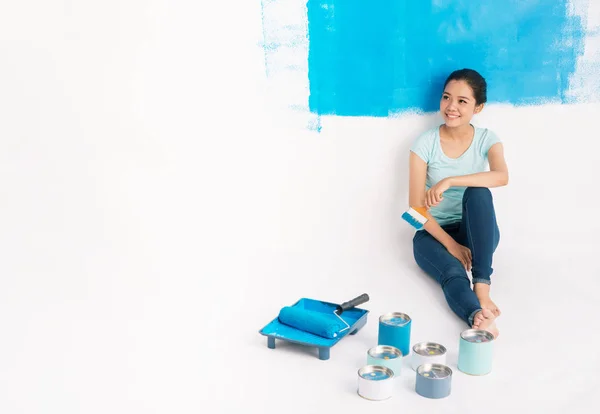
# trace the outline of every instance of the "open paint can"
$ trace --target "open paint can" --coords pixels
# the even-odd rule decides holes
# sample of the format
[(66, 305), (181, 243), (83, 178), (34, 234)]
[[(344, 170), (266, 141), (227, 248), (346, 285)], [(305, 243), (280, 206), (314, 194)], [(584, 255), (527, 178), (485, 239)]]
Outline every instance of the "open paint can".
[(424, 397), (435, 399), (447, 397), (451, 392), (452, 371), (448, 366), (441, 364), (421, 364), (416, 371), (416, 382), (415, 389), (418, 394)]
[(392, 370), (384, 366), (372, 365), (368, 365), (358, 369), (358, 389), (357, 391), (360, 396), (368, 400), (378, 401), (388, 399), (392, 396), (394, 381), (394, 374)]
[(411, 362), (412, 369), (416, 371), (419, 366), (425, 364), (439, 364), (446, 365), (446, 355), (447, 351), (444, 346), (433, 342), (420, 342), (422, 343), (415, 344), (412, 349)]
[(402, 360), (402, 352), (397, 348), (390, 346), (380, 345), (368, 350), (367, 355), (367, 365), (373, 365), (384, 366), (392, 370), (396, 379), (400, 376), (403, 358)]
[(493, 346), (494, 336), (489, 332), (484, 330), (468, 329), (461, 333), (459, 345), (458, 369), (466, 374), (475, 375), (485, 375), (491, 372), (492, 368), (493, 350)]
[(407, 314), (395, 312), (382, 315), (379, 319), (378, 345), (388, 345), (399, 349), (404, 357), (410, 353), (411, 319)]

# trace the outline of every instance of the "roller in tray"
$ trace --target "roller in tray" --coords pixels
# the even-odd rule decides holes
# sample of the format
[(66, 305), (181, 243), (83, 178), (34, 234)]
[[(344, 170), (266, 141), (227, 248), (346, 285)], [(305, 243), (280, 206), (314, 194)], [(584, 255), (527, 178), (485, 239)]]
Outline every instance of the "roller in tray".
[[(281, 311), (279, 316), (274, 319), (258, 332), (267, 337), (267, 346), (274, 350), (277, 339), (306, 346), (318, 348), (318, 356), (320, 360), (329, 360), (331, 348), (348, 335), (354, 335), (366, 324), (369, 311), (355, 306), (369, 300), (368, 295), (364, 294), (342, 305), (303, 297), (290, 307), (286, 307)], [(320, 330), (309, 329), (305, 327), (310, 324), (311, 317), (318, 324), (330, 317), (332, 322), (340, 319), (342, 328), (329, 337), (316, 334)], [(295, 325), (291, 322), (283, 323), (284, 310), (288, 312), (284, 315), (308, 315)]]

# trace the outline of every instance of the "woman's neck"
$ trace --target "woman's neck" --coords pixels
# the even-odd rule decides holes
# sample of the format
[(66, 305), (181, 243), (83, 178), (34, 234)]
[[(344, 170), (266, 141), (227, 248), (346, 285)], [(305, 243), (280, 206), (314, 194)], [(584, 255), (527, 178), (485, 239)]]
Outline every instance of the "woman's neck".
[(473, 125), (469, 124), (458, 127), (450, 128), (445, 124), (442, 126), (442, 130), (446, 139), (461, 141), (466, 140), (471, 140), (474, 130)]

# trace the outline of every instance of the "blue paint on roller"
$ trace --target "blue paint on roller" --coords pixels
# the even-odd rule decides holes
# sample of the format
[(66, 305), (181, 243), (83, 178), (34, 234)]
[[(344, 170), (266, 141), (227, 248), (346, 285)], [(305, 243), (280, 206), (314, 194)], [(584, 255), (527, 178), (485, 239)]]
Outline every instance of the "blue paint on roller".
[(302, 331), (309, 332), (322, 337), (332, 339), (337, 337), (342, 330), (347, 329), (346, 324), (332, 313), (328, 314), (322, 312), (309, 310), (298, 307), (285, 307), (281, 309), (278, 317), (280, 322), (289, 326), (293, 327)]
[(309, 106), (311, 111), (320, 115), (367, 116), (384, 116), (407, 111), (426, 112), (437, 111), (444, 81), (451, 71), (467, 67), (478, 70), (489, 82), (488, 101), (524, 105), (552, 102), (568, 103), (569, 80), (575, 71), (577, 59), (583, 52), (585, 36), (580, 17), (570, 14), (568, 0), (541, 1), (537, 0), (509, 0), (492, 2), (467, 0), (426, 1), (422, 0), (308, 0), (309, 75), (310, 89)]
[[(275, 340), (282, 340), (291, 343), (299, 344), (318, 348), (319, 359), (326, 360), (330, 358), (330, 349), (346, 336), (356, 334), (366, 324), (369, 311), (356, 307), (344, 311), (342, 316), (346, 323), (351, 327), (342, 331), (337, 337), (332, 339), (324, 337), (289, 326), (283, 323), (276, 317), (259, 331), (260, 334), (266, 336), (268, 340), (267, 344), (269, 348), (276, 348)], [(338, 304), (331, 303), (308, 298), (302, 298), (292, 305), (292, 307), (333, 316), (333, 312), (338, 308)]]

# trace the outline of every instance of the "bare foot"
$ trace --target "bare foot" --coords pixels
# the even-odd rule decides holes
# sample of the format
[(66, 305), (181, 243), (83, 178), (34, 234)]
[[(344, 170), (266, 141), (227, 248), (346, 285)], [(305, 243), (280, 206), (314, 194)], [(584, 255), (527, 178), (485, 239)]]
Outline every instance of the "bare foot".
[(486, 297), (478, 297), (480, 304), (482, 308), (490, 310), (496, 317), (500, 316), (501, 312), (497, 305), (493, 302), (489, 296), (484, 296)]
[(484, 309), (476, 314), (474, 318), (472, 327), (475, 329), (485, 330), (489, 332), (496, 338), (498, 337), (499, 331), (495, 323), (496, 317), (493, 312), (488, 309)]
[(489, 309), (496, 317), (500, 316), (501, 312), (497, 305), (492, 301), (489, 295), (490, 289), (490, 285), (482, 283), (475, 283), (473, 289), (480, 303), (481, 307), (485, 309)]

